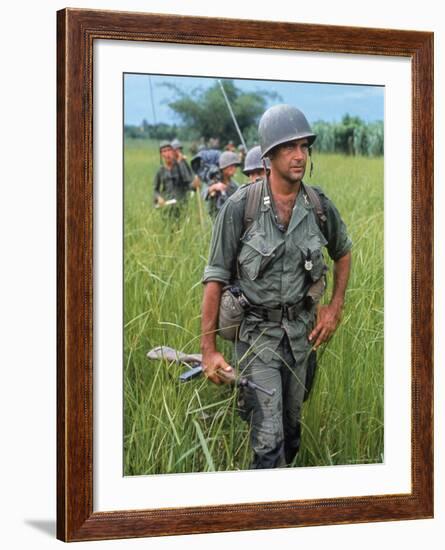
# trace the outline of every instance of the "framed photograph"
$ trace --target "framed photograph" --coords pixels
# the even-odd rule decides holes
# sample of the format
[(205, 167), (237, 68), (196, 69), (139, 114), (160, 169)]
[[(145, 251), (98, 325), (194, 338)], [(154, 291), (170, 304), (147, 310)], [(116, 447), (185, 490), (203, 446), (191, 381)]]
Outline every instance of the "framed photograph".
[[(58, 11), (58, 499), (57, 536), (64, 542), (424, 518), (433, 517), (433, 323), (433, 33), (421, 32), (69, 9)], [(186, 198), (157, 196), (156, 174), (167, 157), (159, 151), (182, 149), (189, 161), (200, 159), (200, 148), (225, 148), (229, 154), (244, 154), (257, 143), (256, 126), (243, 117), (246, 104), (252, 120), (273, 103), (302, 106), (318, 138), (312, 156), (314, 186), (320, 184), (338, 205), (353, 239), (353, 268), (341, 330), (321, 351), (315, 386), (303, 408), (303, 446), (288, 468), (250, 469), (249, 428), (238, 418), (239, 398), (231, 385), (213, 386), (202, 376), (180, 384), (181, 372), (199, 364), (201, 283), (212, 229), (212, 215), (207, 212), (203, 180), (193, 186), (198, 169), (192, 168)], [(208, 130), (190, 122), (193, 113), (207, 105), (214, 117)], [(219, 107), (232, 114), (229, 127), (220, 122)], [(172, 347), (176, 357), (165, 357), (166, 347)], [(177, 116), (165, 123), (166, 109)], [(247, 183), (239, 171), (237, 183)], [(223, 145), (214, 140), (224, 135)]]

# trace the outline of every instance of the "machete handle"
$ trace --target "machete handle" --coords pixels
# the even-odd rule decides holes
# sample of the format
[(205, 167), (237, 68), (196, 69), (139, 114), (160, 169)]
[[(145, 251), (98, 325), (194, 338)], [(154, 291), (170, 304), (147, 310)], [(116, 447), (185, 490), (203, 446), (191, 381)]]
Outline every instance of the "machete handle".
[(228, 383), (235, 383), (236, 381), (235, 371), (233, 369), (230, 371), (226, 371), (222, 369), (217, 369), (216, 372), (217, 375), (223, 382)]

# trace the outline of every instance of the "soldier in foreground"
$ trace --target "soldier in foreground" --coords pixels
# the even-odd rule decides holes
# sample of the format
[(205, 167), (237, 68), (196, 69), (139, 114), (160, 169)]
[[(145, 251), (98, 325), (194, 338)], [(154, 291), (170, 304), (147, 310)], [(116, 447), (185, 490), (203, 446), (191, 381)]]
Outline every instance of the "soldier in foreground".
[(191, 170), (186, 168), (182, 162), (177, 162), (175, 151), (169, 141), (163, 141), (160, 145), (160, 155), (162, 163), (155, 176), (153, 185), (154, 193), (153, 199), (155, 206), (161, 207), (169, 205), (170, 211), (179, 213), (179, 204), (184, 202), (187, 198), (187, 194), (191, 187), (193, 176)]
[[(307, 360), (311, 353), (332, 336), (340, 321), (351, 264), (351, 241), (338, 211), (321, 189), (308, 187), (302, 182), (315, 137), (302, 111), (288, 105), (277, 105), (265, 112), (260, 120), (259, 129), (262, 157), (268, 157), (270, 164), (270, 176), (242, 188), (230, 197), (217, 217), (213, 231), (209, 260), (204, 273), (204, 293), (202, 309), (202, 334), (201, 347), (205, 374), (216, 385), (225, 381), (216, 373), (222, 369), (229, 373), (232, 369), (215, 346), (221, 298), (227, 295), (242, 297), (244, 312), (235, 339), (235, 356), (239, 362), (242, 374), (255, 383), (274, 391), (273, 397), (244, 387), (240, 400), (242, 417), (251, 423), (252, 468), (275, 468), (292, 464), (300, 445), (300, 418), (306, 383)], [(314, 286), (323, 288), (326, 268), (322, 251), (324, 245), (334, 262), (334, 283), (331, 299), (328, 305), (316, 307), (321, 293), (313, 294)], [(246, 217), (246, 210), (251, 210), (252, 196), (256, 196), (257, 207), (252, 215)], [(231, 285), (231, 290), (225, 290), (226, 285)]]

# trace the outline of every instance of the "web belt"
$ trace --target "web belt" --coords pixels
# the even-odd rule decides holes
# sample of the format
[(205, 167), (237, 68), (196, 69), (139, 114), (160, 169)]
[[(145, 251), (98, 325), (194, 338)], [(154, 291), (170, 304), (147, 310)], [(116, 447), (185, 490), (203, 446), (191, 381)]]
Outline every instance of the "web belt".
[(248, 308), (248, 311), (262, 318), (263, 320), (281, 323), (284, 317), (285, 318), (290, 321), (294, 321), (301, 312), (306, 309), (304, 300), (293, 305), (285, 305), (279, 308), (268, 308), (260, 306), (252, 305)]

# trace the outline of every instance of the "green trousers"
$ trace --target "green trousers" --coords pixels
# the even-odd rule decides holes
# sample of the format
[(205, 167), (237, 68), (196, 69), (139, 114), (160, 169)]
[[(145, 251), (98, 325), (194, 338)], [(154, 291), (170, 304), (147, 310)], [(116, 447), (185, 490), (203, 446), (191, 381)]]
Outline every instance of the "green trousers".
[(248, 344), (238, 341), (235, 345), (235, 354), (239, 367), (241, 375), (256, 383), (274, 392), (273, 396), (245, 387), (239, 389), (238, 407), (241, 417), (251, 423), (251, 445), (254, 453), (252, 465), (252, 469), (284, 467), (292, 463), (299, 449), (301, 429), (300, 421), (302, 404), (304, 399), (307, 362), (307, 353), (301, 353), (299, 357), (294, 357), (287, 336), (284, 336), (271, 360), (266, 363), (258, 356), (251, 352)]

